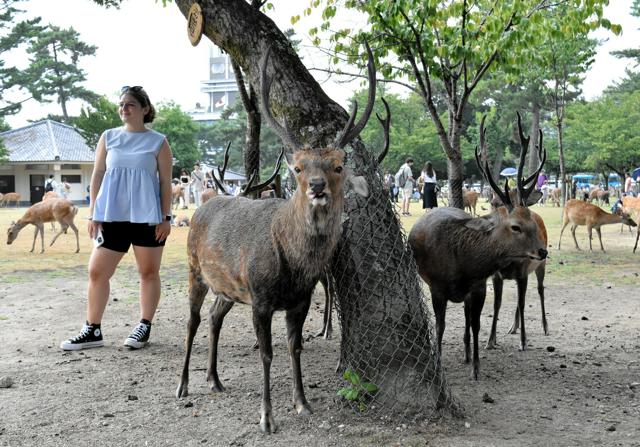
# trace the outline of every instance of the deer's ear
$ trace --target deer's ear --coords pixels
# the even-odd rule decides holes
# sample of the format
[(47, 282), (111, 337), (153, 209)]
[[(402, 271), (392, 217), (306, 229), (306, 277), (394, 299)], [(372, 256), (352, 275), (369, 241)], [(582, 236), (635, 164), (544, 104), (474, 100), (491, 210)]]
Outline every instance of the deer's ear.
[(485, 217), (473, 218), (466, 221), (464, 225), (468, 228), (475, 231), (485, 232), (489, 232), (495, 227), (495, 223), (490, 215), (489, 217)]
[(368, 197), (369, 194), (368, 185), (365, 178), (362, 176), (355, 176), (349, 171), (346, 179), (347, 189), (351, 189), (361, 196), (364, 197)]
[(535, 204), (539, 201), (543, 194), (540, 190), (535, 190), (530, 193), (530, 194), (525, 203), (525, 206), (529, 207)]

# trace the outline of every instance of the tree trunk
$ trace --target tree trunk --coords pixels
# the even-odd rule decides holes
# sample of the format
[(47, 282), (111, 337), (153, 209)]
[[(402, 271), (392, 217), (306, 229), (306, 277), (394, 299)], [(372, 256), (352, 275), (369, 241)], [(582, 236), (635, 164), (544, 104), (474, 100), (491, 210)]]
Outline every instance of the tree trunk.
[(563, 129), (562, 120), (557, 120), (558, 143), (559, 151), (559, 163), (561, 184), (562, 198), (562, 206), (563, 208), (566, 202), (566, 197), (567, 189), (565, 175), (565, 164), (563, 144)]
[[(336, 299), (341, 325), (341, 365), (358, 373), (362, 378), (377, 385), (379, 391), (366, 394), (368, 411), (394, 416), (412, 414), (431, 415), (436, 408), (457, 409), (444, 378), (439, 358), (430, 343), (430, 324), (415, 263), (408, 248), (395, 212), (383, 187), (375, 154), (369, 153), (361, 142), (357, 141), (346, 149), (350, 165), (358, 175), (365, 175), (371, 193), (367, 199), (347, 196), (343, 234), (331, 268), (331, 290)], [(287, 39), (269, 18), (253, 8), (243, 0), (199, 0), (205, 19), (205, 34), (217, 45), (225, 50), (240, 66), (250, 85), (260, 86), (260, 62), (268, 47), (272, 50), (267, 72), (273, 79), (270, 100), (274, 116), (281, 121), (286, 115), (288, 127), (301, 143), (314, 148), (323, 148), (332, 143), (347, 121), (347, 113), (327, 96), (299, 59)], [(194, 0), (176, 0), (177, 5), (185, 16)], [(455, 177), (461, 179), (461, 172)]]
[(540, 121), (541, 107), (538, 101), (534, 100), (532, 106), (532, 120), (530, 132), (529, 157), (529, 167), (528, 172), (530, 173), (534, 172), (537, 168), (540, 161), (537, 150), (537, 147), (539, 143), (539, 137)]
[(460, 143), (462, 131), (462, 118), (457, 119), (454, 114), (450, 114), (449, 123), (450, 130), (449, 137), (451, 150), (447, 154), (447, 165), (449, 178), (450, 200), (449, 206), (464, 209), (463, 202), (462, 188), (464, 179), (463, 167)]

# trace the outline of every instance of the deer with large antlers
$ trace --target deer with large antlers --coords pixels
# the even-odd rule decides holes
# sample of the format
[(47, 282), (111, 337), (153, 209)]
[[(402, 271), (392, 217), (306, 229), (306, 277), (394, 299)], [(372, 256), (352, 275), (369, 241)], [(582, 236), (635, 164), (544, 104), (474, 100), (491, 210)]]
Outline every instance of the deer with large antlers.
[[(476, 161), (492, 189), (501, 199), (505, 206), (489, 216), (474, 218), (460, 209), (443, 207), (431, 211), (419, 219), (410, 231), (408, 241), (416, 260), (419, 274), (429, 286), (435, 317), (439, 352), (442, 353), (442, 340), (444, 332), (447, 302), (464, 302), (465, 314), (465, 362), (471, 362), (470, 329), (473, 333), (473, 360), (472, 377), (477, 380), (479, 371), (478, 337), (480, 326), (480, 317), (486, 294), (486, 281), (488, 277), (514, 264), (529, 260), (543, 261), (547, 255), (545, 244), (540, 239), (537, 225), (525, 203), (534, 186), (529, 179), (538, 175), (542, 165), (526, 180), (522, 178), (524, 154), (518, 169), (517, 189), (519, 200), (513, 205), (509, 195), (509, 187), (506, 182), (503, 192), (491, 176), (488, 162), (481, 163), (479, 151), (476, 147)], [(526, 152), (527, 148), (523, 146), (522, 151)]]
[[(497, 323), (502, 301), (503, 284), (505, 279), (511, 279), (516, 281), (517, 287), (518, 302), (514, 316), (513, 324), (507, 333), (514, 335), (521, 326), (520, 350), (525, 350), (527, 343), (523, 311), (525, 302), (529, 275), (535, 271), (537, 282), (537, 288), (541, 304), (542, 322), (543, 330), (545, 335), (549, 334), (545, 310), (544, 280), (546, 272), (546, 259), (540, 260), (528, 258), (516, 261), (495, 273), (492, 277), (494, 292), (494, 309), (490, 334), (485, 349), (494, 349), (497, 345)], [(517, 190), (509, 191), (509, 202), (528, 207), (538, 202), (542, 196), (542, 192), (534, 188), (537, 177), (533, 175), (524, 181), (525, 193), (520, 195)], [(531, 216), (537, 225), (538, 237), (546, 248), (548, 241), (547, 231), (543, 219), (537, 213), (530, 211)], [(521, 168), (525, 163), (524, 158), (531, 139), (524, 136), (521, 124), (520, 115), (518, 115), (518, 127), (521, 147), (525, 148), (521, 152), (520, 164)], [(485, 157), (487, 152), (483, 117), (481, 122), (480, 131), (481, 153)], [(540, 169), (546, 160), (546, 151), (542, 149), (543, 135), (540, 131), (538, 149), (541, 161)], [(491, 203), (494, 213), (499, 208), (505, 206), (501, 196), (497, 196)], [(492, 175), (489, 170), (488, 175)]]
[[(186, 354), (181, 380), (176, 393), (178, 397), (187, 396), (189, 363), (193, 341), (200, 322), (200, 310), (208, 289), (213, 291), (215, 300), (209, 312), (209, 355), (207, 380), (212, 391), (224, 391), (217, 370), (217, 353), (219, 336), (224, 317), (235, 303), (249, 304), (252, 308), (254, 327), (263, 367), (263, 392), (260, 425), (262, 432), (271, 433), (277, 429), (272, 410), (270, 394), (270, 368), (272, 359), (271, 322), (273, 313), (283, 309), (286, 313), (287, 337), (293, 377), (293, 402), (298, 415), (309, 415), (311, 409), (304, 395), (300, 360), (303, 325), (308, 311), (313, 290), (328, 264), (340, 237), (344, 195), (349, 185), (361, 196), (368, 195), (368, 186), (363, 177), (355, 177), (345, 166), (345, 153), (342, 148), (356, 138), (364, 127), (371, 113), (375, 96), (375, 70), (371, 51), (368, 47), (369, 101), (362, 117), (354, 124), (357, 106), (333, 146), (321, 148), (310, 148), (299, 143), (287, 127), (286, 119), (281, 125), (272, 114), (269, 100), (270, 80), (267, 74), (269, 55), (268, 49), (261, 63), (261, 106), (266, 120), (293, 153), (288, 155), (287, 163), (298, 187), (290, 199), (251, 200), (244, 197), (217, 196), (208, 201), (197, 210), (192, 219), (188, 240), (190, 316), (185, 344)], [(247, 194), (267, 184), (250, 186), (255, 178), (253, 174), (242, 193)], [(216, 183), (223, 182), (214, 176)]]

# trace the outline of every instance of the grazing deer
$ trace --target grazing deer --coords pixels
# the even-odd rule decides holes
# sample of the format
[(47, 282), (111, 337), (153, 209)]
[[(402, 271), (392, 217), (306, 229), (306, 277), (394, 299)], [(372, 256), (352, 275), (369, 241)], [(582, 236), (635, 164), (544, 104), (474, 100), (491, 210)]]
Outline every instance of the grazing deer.
[[(59, 194), (58, 194), (54, 191), (49, 191), (45, 192), (42, 198), (42, 202), (52, 199), (56, 198), (60, 198)], [(51, 225), (52, 231), (56, 231), (55, 222), (51, 221)]]
[(21, 194), (16, 192), (11, 192), (9, 193), (5, 193), (2, 198), (2, 202), (0, 205), (4, 207), (4, 206), (8, 207), (10, 203), (11, 202), (15, 202), (15, 207), (17, 208), (19, 204), (21, 198)]
[(561, 198), (562, 192), (561, 188), (554, 188), (549, 190), (548, 202), (559, 207), (561, 206)]
[(476, 207), (479, 194), (478, 192), (471, 190), (467, 190), (463, 192), (463, 208), (466, 210), (468, 207), (469, 213), (473, 216), (477, 216)]
[[(200, 310), (207, 292), (210, 288), (216, 297), (209, 313), (209, 355), (207, 380), (212, 391), (220, 392), (224, 389), (217, 372), (217, 346), (223, 319), (235, 303), (249, 304), (252, 308), (254, 329), (258, 340), (263, 369), (263, 392), (260, 425), (262, 432), (272, 433), (277, 430), (270, 399), (270, 368), (272, 359), (271, 322), (273, 313), (278, 310), (286, 311), (287, 338), (293, 378), (293, 402), (298, 415), (309, 415), (312, 411), (304, 395), (300, 362), (303, 326), (310, 304), (312, 291), (329, 263), (340, 237), (344, 195), (349, 183), (358, 194), (367, 196), (368, 190), (365, 178), (353, 176), (344, 165), (345, 152), (341, 149), (358, 136), (371, 114), (375, 97), (375, 70), (371, 51), (368, 47), (369, 99), (363, 115), (355, 126), (356, 105), (349, 120), (333, 146), (320, 149), (303, 148), (287, 130), (286, 120), (283, 127), (272, 115), (269, 104), (270, 81), (267, 77), (268, 49), (261, 64), (261, 103), (264, 116), (270, 126), (294, 152), (287, 164), (298, 187), (290, 199), (251, 200), (244, 197), (217, 196), (197, 209), (192, 219), (188, 240), (190, 316), (185, 344), (186, 354), (180, 383), (176, 392), (177, 398), (188, 395), (188, 370), (193, 340), (200, 322)], [(255, 176), (254, 172), (244, 194), (259, 189), (250, 187)], [(214, 176), (214, 180), (221, 188), (223, 178), (219, 180)]]
[(175, 184), (173, 185), (172, 186), (172, 201), (174, 206), (173, 209), (178, 209), (183, 192), (183, 187), (179, 184)]
[(625, 211), (621, 211), (619, 215), (606, 212), (597, 206), (577, 199), (572, 199), (566, 202), (563, 214), (563, 223), (558, 244), (558, 250), (561, 250), (561, 242), (563, 233), (567, 225), (571, 222), (571, 231), (577, 251), (580, 250), (575, 234), (576, 228), (582, 225), (586, 225), (589, 238), (590, 251), (592, 251), (592, 231), (595, 227), (597, 233), (602, 251), (605, 251), (602, 243), (600, 226), (609, 224), (622, 223), (635, 227), (637, 225), (629, 216)]
[[(542, 167), (542, 163), (526, 181), (522, 176), (527, 147), (523, 145), (520, 165), (518, 169), (517, 189), (520, 200), (515, 206), (510, 200), (508, 183), (502, 192), (491, 176), (488, 161), (481, 165), (479, 152), (476, 147), (476, 160), (494, 192), (500, 196), (505, 207), (488, 216), (474, 218), (458, 208), (437, 208), (422, 216), (411, 229), (408, 240), (416, 261), (420, 275), (430, 288), (432, 303), (436, 320), (436, 331), (438, 339), (438, 347), (440, 354), (444, 331), (447, 302), (464, 302), (465, 312), (465, 362), (470, 362), (470, 328), (474, 332), (472, 377), (477, 380), (479, 371), (478, 337), (480, 326), (480, 317), (486, 294), (486, 278), (514, 264), (529, 260), (543, 261), (547, 255), (545, 244), (539, 239), (538, 227), (528, 208), (522, 205), (536, 184), (529, 179), (537, 177)], [(543, 162), (547, 153), (542, 151), (540, 158)], [(518, 124), (521, 131), (521, 120), (518, 114)]]
[(29, 224), (33, 224), (36, 227), (32, 246), (30, 252), (34, 251), (36, 240), (39, 232), (41, 237), (41, 253), (44, 253), (44, 223), (55, 221), (60, 224), (60, 231), (53, 238), (50, 244), (51, 247), (58, 237), (70, 227), (75, 232), (77, 248), (75, 253), (79, 253), (79, 235), (78, 230), (74, 223), (74, 219), (78, 211), (78, 209), (70, 200), (59, 198), (57, 199), (52, 199), (32, 205), (17, 222), (13, 222), (8, 230), (7, 244), (11, 244), (17, 237), (22, 228)]
[(595, 202), (601, 206), (605, 204), (609, 204), (610, 203), (609, 199), (610, 195), (610, 191), (597, 188), (590, 192), (588, 201), (591, 203)]

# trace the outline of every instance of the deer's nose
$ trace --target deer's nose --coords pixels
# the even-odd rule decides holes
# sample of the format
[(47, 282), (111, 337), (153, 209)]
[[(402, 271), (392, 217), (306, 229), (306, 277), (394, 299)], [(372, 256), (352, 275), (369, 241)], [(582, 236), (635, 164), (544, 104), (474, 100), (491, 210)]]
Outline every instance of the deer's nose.
[(542, 248), (538, 250), (539, 256), (542, 259), (546, 259), (547, 255), (548, 255), (548, 251), (545, 249)]
[(326, 185), (326, 181), (322, 178), (314, 178), (310, 180), (309, 185), (311, 189), (314, 193), (319, 193), (323, 192)]

